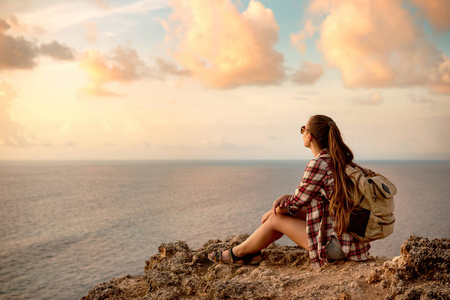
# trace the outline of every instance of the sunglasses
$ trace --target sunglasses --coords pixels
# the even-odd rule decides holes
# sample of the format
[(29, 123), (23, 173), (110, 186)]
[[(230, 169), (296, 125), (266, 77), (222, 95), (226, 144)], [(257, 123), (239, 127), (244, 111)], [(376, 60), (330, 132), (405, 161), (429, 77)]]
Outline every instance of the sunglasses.
[[(301, 134), (303, 135), (307, 130), (306, 131), (306, 126), (302, 126), (301, 129)], [(312, 137), (313, 137), (312, 133), (308, 131)]]
[(302, 126), (301, 129), (301, 134), (303, 135), (304, 134), (306, 130), (306, 126)]

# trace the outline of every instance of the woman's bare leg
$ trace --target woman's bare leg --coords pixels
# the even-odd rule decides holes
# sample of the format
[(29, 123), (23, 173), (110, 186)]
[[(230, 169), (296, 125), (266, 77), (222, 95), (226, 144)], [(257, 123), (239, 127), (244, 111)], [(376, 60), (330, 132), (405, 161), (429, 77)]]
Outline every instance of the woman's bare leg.
[[(248, 254), (257, 252), (265, 248), (275, 241), (282, 237), (285, 234), (298, 245), (308, 250), (308, 240), (306, 232), (306, 221), (286, 214), (278, 214), (276, 215), (271, 215), (268, 220), (264, 223), (245, 241), (241, 244), (233, 248), (233, 252), (238, 258)], [(222, 253), (224, 260), (229, 260), (228, 251)]]

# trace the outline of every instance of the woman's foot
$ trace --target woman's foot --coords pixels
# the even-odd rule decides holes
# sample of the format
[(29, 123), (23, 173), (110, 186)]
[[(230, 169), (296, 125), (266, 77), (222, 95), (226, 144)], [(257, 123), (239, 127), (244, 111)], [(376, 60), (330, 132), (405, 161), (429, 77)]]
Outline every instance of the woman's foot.
[(244, 257), (236, 257), (233, 252), (232, 249), (234, 248), (229, 248), (231, 249), (222, 252), (218, 252), (214, 251), (209, 254), (208, 257), (212, 262), (228, 264), (230, 264), (234, 266), (242, 266), (244, 263)]
[(244, 263), (247, 264), (252, 265), (256, 265), (260, 263), (262, 259), (261, 255), (262, 255), (261, 251), (256, 252), (258, 253), (249, 254), (245, 255), (244, 258)]
[(243, 257), (239, 257), (235, 256), (233, 252), (233, 248), (230, 249), (222, 252), (215, 252), (217, 251), (211, 252), (208, 256), (208, 258), (212, 261), (218, 263), (230, 264), (234, 266), (242, 266), (245, 262), (245, 264), (254, 265), (259, 264), (261, 260), (261, 250), (256, 253), (244, 255)]

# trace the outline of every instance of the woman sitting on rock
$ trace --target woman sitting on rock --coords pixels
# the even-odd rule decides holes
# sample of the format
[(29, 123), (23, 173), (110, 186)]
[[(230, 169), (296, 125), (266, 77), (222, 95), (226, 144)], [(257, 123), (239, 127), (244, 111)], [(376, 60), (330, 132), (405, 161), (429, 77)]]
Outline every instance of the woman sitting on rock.
[(261, 226), (246, 240), (241, 244), (223, 252), (212, 252), (207, 257), (214, 262), (227, 263), (237, 266), (241, 266), (245, 263), (256, 264), (261, 261), (261, 251), (277, 240), (286, 235), (298, 245), (309, 250), (310, 259), (313, 267), (320, 267), (328, 261), (345, 259), (359, 261), (368, 259), (370, 244), (360, 242), (351, 236), (346, 230), (349, 223), (350, 213), (354, 206), (347, 183), (345, 171), (346, 165), (353, 163), (353, 153), (343, 141), (339, 130), (335, 122), (329, 117), (322, 115), (314, 115), (301, 129), (304, 145), (311, 150), (314, 157), (307, 165), (301, 182), (293, 195), (284, 195), (275, 200), (272, 208), (262, 216)]

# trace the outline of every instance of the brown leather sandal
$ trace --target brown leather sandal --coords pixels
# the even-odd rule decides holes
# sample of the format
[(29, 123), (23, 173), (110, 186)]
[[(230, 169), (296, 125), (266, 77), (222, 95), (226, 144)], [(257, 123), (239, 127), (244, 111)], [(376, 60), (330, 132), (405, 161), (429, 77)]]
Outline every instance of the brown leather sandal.
[(247, 264), (251, 265), (255, 265), (259, 264), (262, 260), (261, 254), (262, 255), (261, 251), (258, 251), (258, 252), (250, 254), (245, 255), (244, 258), (244, 263)]
[(208, 259), (212, 261), (212, 262), (219, 263), (230, 264), (230, 265), (239, 267), (244, 265), (244, 261), (245, 257), (236, 257), (233, 252), (232, 249), (234, 248), (231, 248), (227, 251), (229, 251), (230, 260), (228, 261), (224, 261), (222, 255), (222, 251), (216, 251), (212, 252), (208, 255)]

